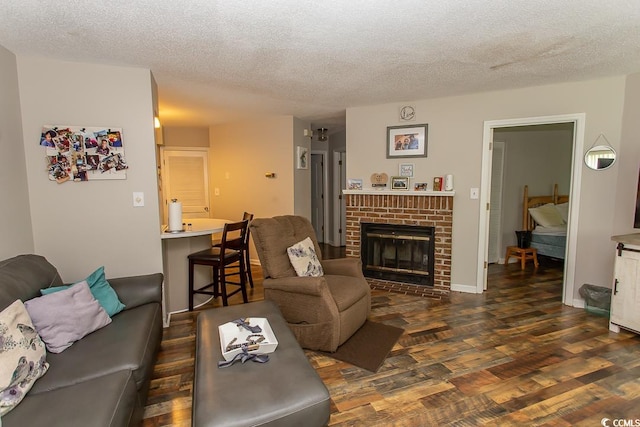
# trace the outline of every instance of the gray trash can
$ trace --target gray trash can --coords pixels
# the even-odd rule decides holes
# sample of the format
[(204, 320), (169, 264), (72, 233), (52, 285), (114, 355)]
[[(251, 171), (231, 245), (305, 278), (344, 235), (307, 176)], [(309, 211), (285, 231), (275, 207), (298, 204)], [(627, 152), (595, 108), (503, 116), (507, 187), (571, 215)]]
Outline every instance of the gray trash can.
[(585, 307), (588, 312), (597, 315), (609, 317), (610, 311), (612, 289), (600, 286), (588, 284), (584, 284), (579, 290), (580, 295), (585, 301)]

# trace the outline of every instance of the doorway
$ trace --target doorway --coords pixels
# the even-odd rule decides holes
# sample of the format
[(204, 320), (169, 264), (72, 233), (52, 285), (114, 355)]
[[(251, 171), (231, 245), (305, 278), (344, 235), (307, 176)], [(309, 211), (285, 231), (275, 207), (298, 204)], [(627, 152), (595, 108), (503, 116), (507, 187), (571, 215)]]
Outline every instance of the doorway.
[(208, 218), (210, 210), (208, 183), (208, 160), (209, 154), (207, 149), (191, 149), (187, 148), (173, 149), (162, 147), (160, 151), (162, 165), (160, 171), (162, 187), (163, 223), (166, 224), (168, 220), (168, 206), (171, 199), (176, 199), (182, 203), (182, 210), (184, 218)]
[(327, 234), (329, 228), (327, 222), (329, 217), (326, 196), (328, 193), (328, 178), (326, 157), (329, 154), (325, 151), (311, 151), (311, 221), (319, 243), (323, 243), (328, 241)]
[(482, 169), (480, 206), (479, 233), (478, 261), (476, 293), (482, 293), (486, 288), (489, 253), (490, 207), (492, 184), (493, 141), (496, 129), (525, 126), (565, 123), (572, 123), (574, 128), (571, 162), (570, 183), (569, 220), (567, 226), (567, 245), (565, 253), (563, 293), (563, 303), (567, 305), (573, 305), (576, 248), (577, 244), (577, 223), (580, 195), (580, 179), (582, 168), (582, 155), (584, 144), (585, 114), (576, 114), (516, 119), (489, 121), (484, 122)]

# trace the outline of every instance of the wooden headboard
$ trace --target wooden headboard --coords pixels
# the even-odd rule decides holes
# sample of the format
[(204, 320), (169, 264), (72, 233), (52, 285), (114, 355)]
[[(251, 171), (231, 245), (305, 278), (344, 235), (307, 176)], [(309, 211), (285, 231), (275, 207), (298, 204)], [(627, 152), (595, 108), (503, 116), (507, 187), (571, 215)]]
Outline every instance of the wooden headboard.
[(524, 185), (523, 208), (523, 230), (532, 231), (535, 227), (535, 222), (529, 213), (528, 209), (543, 205), (548, 203), (559, 204), (565, 203), (569, 201), (569, 195), (558, 195), (558, 185), (554, 184), (553, 194), (544, 196), (529, 196), (528, 191), (528, 185)]

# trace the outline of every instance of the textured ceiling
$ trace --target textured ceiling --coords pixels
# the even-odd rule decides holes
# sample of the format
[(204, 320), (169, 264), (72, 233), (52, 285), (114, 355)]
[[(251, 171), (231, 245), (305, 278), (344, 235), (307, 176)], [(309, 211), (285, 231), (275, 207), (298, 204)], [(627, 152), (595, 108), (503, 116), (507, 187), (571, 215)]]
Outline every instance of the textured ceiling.
[(44, 56), (63, 60), (151, 68), (159, 87), (161, 119), (165, 125), (207, 125), (264, 113), (293, 115), (334, 131), (344, 125), (344, 110), (349, 107), (404, 101), (627, 74), (640, 71), (640, 0), (397, 0), (330, 0), (316, 1), (292, 0), (111, 0), (0, 0), (0, 44), (17, 55)]

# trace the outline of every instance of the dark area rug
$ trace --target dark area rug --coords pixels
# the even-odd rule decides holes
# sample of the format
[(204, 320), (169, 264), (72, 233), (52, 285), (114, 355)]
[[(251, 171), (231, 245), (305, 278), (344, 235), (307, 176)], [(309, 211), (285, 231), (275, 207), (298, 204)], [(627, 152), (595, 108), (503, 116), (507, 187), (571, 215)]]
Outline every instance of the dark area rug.
[(325, 355), (354, 365), (372, 372), (376, 372), (380, 367), (395, 344), (404, 331), (402, 328), (383, 324), (367, 320), (363, 326), (350, 338), (333, 353), (325, 352), (319, 352)]

